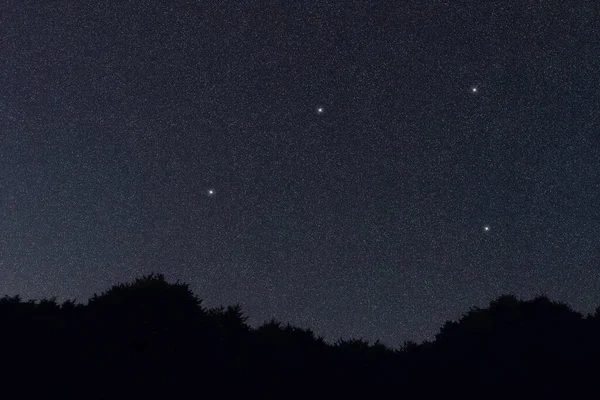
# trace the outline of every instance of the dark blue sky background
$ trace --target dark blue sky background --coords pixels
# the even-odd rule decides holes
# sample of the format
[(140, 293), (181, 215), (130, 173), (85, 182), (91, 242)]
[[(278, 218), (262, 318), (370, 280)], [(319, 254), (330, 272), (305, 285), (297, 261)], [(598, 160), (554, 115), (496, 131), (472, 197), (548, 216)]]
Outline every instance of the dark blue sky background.
[(360, 337), (398, 346), (402, 341), (431, 339), (443, 322), (508, 292), (527, 299), (543, 293), (587, 313), (600, 305), (600, 113), (600, 5), (595, 1), (188, 1), (80, 1), (4, 0), (0, 6), (0, 293), (36, 298), (54, 296), (82, 301), (112, 285), (155, 271), (188, 283), (206, 305), (240, 303), (253, 324), (274, 318), (313, 329), (328, 339)]

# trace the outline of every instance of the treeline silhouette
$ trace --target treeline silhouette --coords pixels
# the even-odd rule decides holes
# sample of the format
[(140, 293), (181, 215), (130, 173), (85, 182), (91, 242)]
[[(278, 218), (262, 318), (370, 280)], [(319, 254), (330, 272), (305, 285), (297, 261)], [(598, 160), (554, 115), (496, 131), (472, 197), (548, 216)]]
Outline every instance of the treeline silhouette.
[(99, 295), (95, 295), (84, 305), (69, 301), (59, 304), (53, 299), (23, 301), (19, 296), (0, 298), (0, 337), (3, 385), (6, 398), (160, 399), (240, 398), (389, 398), (442, 398), (573, 398), (596, 393), (600, 347), (600, 308), (587, 317), (543, 296), (523, 302), (510, 295), (501, 296), (484, 309), (472, 308), (457, 321), (446, 322), (434, 339), (420, 344), (405, 342), (398, 350), (360, 339), (342, 340), (330, 345), (311, 331), (272, 320), (256, 328), (249, 327), (239, 305), (223, 308), (205, 308), (185, 283), (168, 283), (162, 275), (149, 275), (126, 284), (120, 284)]

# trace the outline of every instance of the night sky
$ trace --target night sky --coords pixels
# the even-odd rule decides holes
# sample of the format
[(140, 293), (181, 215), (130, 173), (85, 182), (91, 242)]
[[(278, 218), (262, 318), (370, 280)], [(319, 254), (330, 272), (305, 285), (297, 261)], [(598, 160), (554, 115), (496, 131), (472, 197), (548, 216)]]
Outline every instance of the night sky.
[(82, 302), (114, 285), (154, 272), (188, 283), (206, 307), (239, 303), (254, 325), (273, 318), (311, 329), (328, 339), (359, 337), (398, 346), (405, 340), (431, 340), (443, 322), (510, 292), (525, 300), (542, 293), (587, 314), (600, 304), (600, 4), (596, 1), (332, 1), (115, 1), (6, 0), (0, 1), (0, 293), (35, 298), (53, 296)]

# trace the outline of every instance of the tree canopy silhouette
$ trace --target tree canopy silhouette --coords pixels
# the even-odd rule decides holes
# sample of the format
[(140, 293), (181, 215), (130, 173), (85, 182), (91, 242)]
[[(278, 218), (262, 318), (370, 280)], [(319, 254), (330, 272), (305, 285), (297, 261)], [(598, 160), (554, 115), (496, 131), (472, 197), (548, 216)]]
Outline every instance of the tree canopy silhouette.
[(217, 393), (222, 397), (257, 395), (264, 397), (325, 396), (329, 397), (403, 395), (474, 397), (492, 390), (495, 395), (516, 397), (528, 391), (549, 396), (572, 394), (586, 386), (592, 388), (599, 354), (600, 308), (585, 318), (566, 305), (541, 296), (524, 301), (508, 294), (491, 301), (487, 308), (471, 308), (457, 321), (446, 321), (433, 341), (419, 344), (407, 340), (397, 350), (361, 339), (341, 339), (331, 345), (311, 330), (272, 320), (255, 327), (250, 327), (240, 305), (204, 309), (200, 299), (183, 283), (169, 283), (161, 274), (152, 274), (128, 283), (118, 284), (80, 305), (69, 299), (61, 304), (54, 299), (24, 300), (18, 296), (0, 298), (0, 339), (4, 346), (4, 364), (13, 366), (4, 376), (7, 382), (29, 381), (37, 384), (20, 386), (22, 391), (39, 396), (58, 392), (64, 398), (84, 396), (91, 399), (124, 398), (204, 397), (209, 393)]

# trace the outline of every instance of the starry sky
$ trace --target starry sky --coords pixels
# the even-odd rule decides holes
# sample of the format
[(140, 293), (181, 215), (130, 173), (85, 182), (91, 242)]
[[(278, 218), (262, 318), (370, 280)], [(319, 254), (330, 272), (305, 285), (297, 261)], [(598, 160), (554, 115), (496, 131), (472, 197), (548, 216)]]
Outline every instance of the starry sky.
[(600, 3), (591, 0), (445, 1), (438, 0), (370, 1), (3, 0), (0, 5), (0, 294), (85, 300), (113, 285), (153, 272), (188, 283), (206, 307), (239, 303), (254, 325), (273, 318), (311, 329), (328, 340), (360, 337), (396, 346), (407, 340), (431, 340), (443, 322), (508, 292), (525, 299), (543, 293), (586, 314), (600, 305)]

